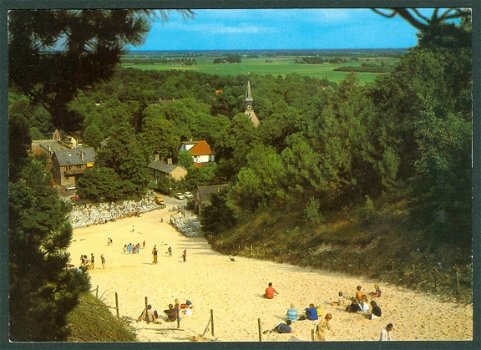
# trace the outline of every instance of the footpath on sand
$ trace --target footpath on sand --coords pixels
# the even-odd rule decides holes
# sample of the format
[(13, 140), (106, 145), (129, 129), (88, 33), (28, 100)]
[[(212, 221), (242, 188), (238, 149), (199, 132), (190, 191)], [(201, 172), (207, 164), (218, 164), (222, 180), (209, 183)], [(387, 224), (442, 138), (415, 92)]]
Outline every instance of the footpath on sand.
[[(472, 340), (473, 314), (473, 305), (442, 302), (431, 296), (376, 281), (290, 265), (240, 257), (233, 259), (212, 250), (204, 238), (188, 238), (180, 234), (168, 223), (171, 212), (166, 208), (100, 225), (74, 229), (72, 243), (69, 249), (72, 264), (79, 267), (81, 255), (96, 256), (95, 269), (90, 271), (92, 289), (99, 287), (98, 295), (107, 305), (114, 307), (117, 292), (120, 316), (131, 320), (139, 341), (146, 342), (168, 341), (173, 342), (198, 340), (205, 330), (205, 340), (230, 341), (259, 341), (259, 318), (262, 331), (270, 329), (285, 319), (287, 310), (292, 302), (300, 313), (311, 303), (321, 306), (323, 314), (332, 313), (331, 326), (335, 333), (326, 332), (326, 341), (378, 341), (381, 329), (389, 323), (395, 324), (391, 335), (393, 340), (419, 341), (424, 340)], [(360, 314), (347, 313), (343, 307), (331, 306), (328, 302), (336, 299), (340, 290), (346, 296), (354, 296), (357, 285), (361, 285), (366, 293), (374, 290), (374, 283), (379, 283), (383, 293), (377, 301), (383, 312), (381, 319), (369, 320)], [(262, 341), (311, 341), (311, 331), (319, 321), (306, 321), (293, 322), (293, 334), (282, 334), (272, 333), (262, 334)], [(163, 311), (177, 298), (183, 304), (187, 299), (193, 302), (192, 316), (181, 315), (180, 329), (175, 322), (166, 322)], [(160, 316), (159, 323), (135, 322), (145, 307), (145, 297)], [(279, 294), (269, 300), (264, 298), (263, 294), (268, 282), (272, 282)], [(123, 246), (130, 243), (140, 245), (140, 252), (136, 254), (124, 253)], [(211, 316), (211, 309), (214, 317), (214, 337), (207, 327)], [(158, 264), (153, 264), (152, 250), (155, 244), (158, 251)], [(105, 258), (105, 267), (99, 262), (102, 254)], [(187, 255), (184, 263), (182, 256), (184, 249)], [(169, 245), (172, 249), (172, 257), (167, 252)], [(113, 242), (108, 244), (109, 236)], [(111, 309), (115, 316), (117, 310)]]

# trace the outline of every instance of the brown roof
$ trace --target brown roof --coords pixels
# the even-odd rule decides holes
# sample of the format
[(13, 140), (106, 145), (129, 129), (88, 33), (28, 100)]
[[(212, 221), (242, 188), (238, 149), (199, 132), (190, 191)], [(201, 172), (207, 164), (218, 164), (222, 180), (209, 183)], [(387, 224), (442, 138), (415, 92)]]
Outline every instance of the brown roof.
[(208, 143), (204, 140), (199, 140), (201, 141), (197, 141), (193, 147), (189, 150), (193, 156), (206, 155), (212, 155), (213, 153)]

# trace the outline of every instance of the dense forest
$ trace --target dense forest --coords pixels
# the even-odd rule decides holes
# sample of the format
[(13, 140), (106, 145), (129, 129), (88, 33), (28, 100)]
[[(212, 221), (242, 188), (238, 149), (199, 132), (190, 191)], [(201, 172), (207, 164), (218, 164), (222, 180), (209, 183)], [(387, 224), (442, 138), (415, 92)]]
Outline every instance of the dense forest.
[[(70, 273), (51, 275), (42, 270), (31, 283), (46, 284), (35, 296), (40, 301), (47, 294), (50, 304), (39, 303), (32, 321), (53, 314), (43, 328), (23, 337), (18, 325), (28, 319), (21, 314), (23, 303), (32, 304), (27, 299), (29, 268), (35, 265), (39, 269), (47, 263), (59, 271), (69, 257), (61, 251), (69, 244), (71, 229), (64, 219), (69, 206), (54, 199), (55, 193), (48, 187), (49, 177), (40, 170), (44, 161), (30, 159), (27, 152), (31, 139), (48, 138), (57, 127), (66, 132), (79, 132), (84, 144), (95, 147), (97, 152), (96, 166), (80, 177), (78, 194), (82, 198), (94, 201), (115, 200), (142, 196), (150, 186), (147, 166), (155, 154), (183, 163), (183, 155), (178, 153), (179, 142), (191, 139), (206, 139), (216, 154), (216, 163), (199, 169), (190, 166), (187, 178), (176, 186), (192, 189), (201, 184), (229, 183), (228, 190), (216, 196), (201, 217), (203, 229), (215, 249), (243, 254), (239, 244), (259, 245), (270, 252), (263, 257), (347, 270), (348, 266), (333, 258), (331, 266), (320, 263), (328, 257), (315, 252), (326, 243), (335, 244), (334, 256), (350, 245), (363, 250), (358, 256), (386, 251), (385, 262), (392, 262), (391, 280), (397, 281), (403, 270), (399, 264), (408, 256), (426, 268), (457, 265), (464, 273), (461, 284), (471, 288), (471, 222), (472, 75), (469, 21), (462, 20), (464, 37), (429, 31), (420, 35), (419, 45), (406, 53), (392, 71), (370, 84), (358, 84), (355, 73), (339, 84), (292, 74), (284, 76), (255, 75), (226, 77), (189, 72), (157, 72), (118, 68), (114, 63), (120, 60), (120, 50), (109, 53), (108, 72), (99, 77), (88, 77), (61, 90), (66, 81), (40, 89), (41, 81), (22, 85), (26, 75), (16, 77), (15, 66), (28, 62), (12, 62), (9, 98), (10, 156), (9, 172), (10, 212), (10, 250), (24, 255), (10, 255), (11, 291), (16, 297), (11, 305), (17, 339), (62, 339), (66, 333), (62, 309), (73, 308), (80, 291), (88, 288), (88, 281), (79, 281)], [(254, 107), (261, 124), (255, 128), (244, 114), (244, 99), (247, 80), (253, 88)], [(30, 23), (19, 15), (11, 31), (22, 43), (22, 23)], [(92, 64), (92, 76), (99, 70), (103, 55), (91, 57), (81, 64)], [(352, 230), (343, 238), (333, 227), (339, 222), (349, 222)], [(64, 298), (57, 302), (49, 279), (54, 280)], [(129, 20), (136, 11), (127, 11), (123, 15)], [(37, 247), (33, 260), (29, 246)], [(22, 260), (30, 259), (33, 263), (23, 266)], [(418, 269), (415, 280), (424, 278)], [(160, 191), (171, 185), (160, 184)], [(53, 334), (49, 326), (60, 330)], [(56, 88), (63, 93), (51, 94)], [(52, 62), (63, 62), (60, 56)], [(43, 257), (46, 250), (51, 260)]]

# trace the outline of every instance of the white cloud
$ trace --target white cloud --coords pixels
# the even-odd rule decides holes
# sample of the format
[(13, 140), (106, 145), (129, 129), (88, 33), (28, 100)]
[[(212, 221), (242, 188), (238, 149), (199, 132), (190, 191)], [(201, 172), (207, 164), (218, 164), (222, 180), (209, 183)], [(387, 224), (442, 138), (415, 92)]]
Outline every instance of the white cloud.
[(274, 28), (266, 26), (261, 26), (245, 22), (234, 25), (231, 25), (211, 23), (205, 23), (201, 24), (189, 23), (188, 25), (184, 25), (180, 23), (174, 23), (168, 24), (168, 28), (172, 30), (176, 30), (181, 29), (187, 32), (196, 32), (208, 35), (211, 34), (247, 34), (270, 33), (275, 32)]

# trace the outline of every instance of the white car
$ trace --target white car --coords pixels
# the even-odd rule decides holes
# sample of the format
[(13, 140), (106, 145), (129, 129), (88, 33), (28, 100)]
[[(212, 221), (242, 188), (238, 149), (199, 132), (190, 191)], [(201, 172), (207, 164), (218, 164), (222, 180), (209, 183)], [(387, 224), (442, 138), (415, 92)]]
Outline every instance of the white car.
[(189, 199), (194, 197), (192, 193), (190, 192), (185, 192), (184, 195), (184, 197)]
[(185, 196), (181, 193), (176, 193), (175, 196), (177, 199), (181, 200), (185, 199)]
[(70, 185), (65, 187), (67, 191), (68, 190), (75, 190), (76, 188), (76, 186), (74, 185)]

